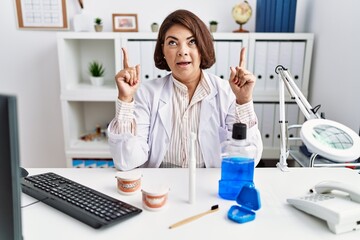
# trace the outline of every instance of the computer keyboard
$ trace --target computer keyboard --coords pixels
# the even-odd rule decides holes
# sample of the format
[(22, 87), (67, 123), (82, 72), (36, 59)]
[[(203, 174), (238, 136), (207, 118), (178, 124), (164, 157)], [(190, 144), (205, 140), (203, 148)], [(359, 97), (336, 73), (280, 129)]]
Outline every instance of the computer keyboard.
[(23, 192), (69, 215), (85, 223), (94, 228), (98, 228), (116, 223), (143, 212), (138, 208), (114, 198), (111, 197), (85, 186), (54, 173), (49, 172), (23, 178), (21, 183)]

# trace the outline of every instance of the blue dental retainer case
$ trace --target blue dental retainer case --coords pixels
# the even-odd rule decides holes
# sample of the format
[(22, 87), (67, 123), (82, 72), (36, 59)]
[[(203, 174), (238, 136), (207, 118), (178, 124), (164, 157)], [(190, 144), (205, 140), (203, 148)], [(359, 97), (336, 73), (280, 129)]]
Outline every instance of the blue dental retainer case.
[(253, 184), (248, 184), (243, 186), (236, 199), (236, 202), (240, 205), (234, 205), (229, 209), (228, 214), (228, 218), (233, 221), (239, 223), (244, 223), (252, 221), (255, 219), (256, 214), (254, 211), (258, 210), (261, 208), (261, 204), (259, 191), (255, 188)]

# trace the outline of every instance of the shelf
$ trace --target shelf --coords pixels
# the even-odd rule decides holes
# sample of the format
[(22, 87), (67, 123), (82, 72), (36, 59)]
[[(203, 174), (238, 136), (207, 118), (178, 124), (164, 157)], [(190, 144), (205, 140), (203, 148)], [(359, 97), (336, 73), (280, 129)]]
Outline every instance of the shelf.
[(57, 39), (61, 41), (63, 40), (86, 39), (92, 39), (96, 40), (103, 39), (119, 39), (120, 36), (119, 33), (111, 32), (61, 32), (57, 34)]
[(69, 151), (73, 152), (76, 151), (81, 151), (79, 152), (88, 151), (93, 151), (91, 150), (98, 152), (109, 152), (109, 148), (108, 144), (107, 139), (103, 139), (105, 140), (97, 141), (92, 141), (76, 140), (72, 140), (70, 146)]
[[(314, 164), (314, 167), (360, 167), (360, 161), (357, 160), (350, 162), (345, 163), (335, 162), (325, 158), (320, 157), (316, 157)], [(310, 157), (307, 156), (301, 151), (299, 146), (291, 146), (289, 152), (289, 154), (300, 166), (305, 167), (310, 167)]]
[[(95, 60), (103, 64), (105, 71), (104, 77), (107, 83), (104, 88), (108, 85), (114, 84), (114, 77), (118, 69), (117, 65), (118, 59), (115, 55), (115, 48), (119, 43), (120, 40), (111, 38), (110, 39), (106, 38), (94, 39), (93, 35), (84, 35), (77, 33), (79, 34), (75, 34), (74, 39), (65, 38), (65, 39), (58, 38), (58, 48), (61, 84), (61, 89), (62, 93), (80, 88), (85, 88), (86, 86), (90, 86), (90, 75), (88, 71), (88, 67), (90, 62)], [(83, 37), (87, 36), (87, 38)]]
[(117, 89), (115, 85), (115, 81), (113, 79), (113, 82), (105, 81), (105, 84), (102, 86), (95, 86), (88, 83), (81, 83), (73, 84), (68, 86), (67, 90), (62, 92), (61, 97), (62, 100), (75, 101), (115, 101), (117, 97), (118, 94)]
[(63, 118), (64, 129), (65, 145), (65, 151), (82, 150), (86, 150), (103, 151), (105, 146), (107, 146), (107, 142), (86, 142), (81, 140), (81, 137), (87, 134), (96, 132), (96, 126), (100, 126), (102, 130), (106, 130), (107, 126), (114, 117), (115, 102), (112, 98), (111, 102), (91, 100), (93, 101), (76, 101), (62, 100)]

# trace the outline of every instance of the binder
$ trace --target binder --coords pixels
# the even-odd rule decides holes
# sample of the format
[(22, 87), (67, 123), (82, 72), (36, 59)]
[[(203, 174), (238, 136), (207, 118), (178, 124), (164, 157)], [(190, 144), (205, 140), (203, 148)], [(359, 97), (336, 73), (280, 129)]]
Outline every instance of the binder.
[(85, 163), (83, 159), (73, 159), (72, 162), (72, 167), (75, 168), (83, 168), (85, 167)]
[(283, 9), (283, 1), (285, 0), (276, 0), (275, 10), (274, 31), (275, 32), (281, 32), (282, 23)]
[(108, 163), (108, 167), (111, 168), (115, 168), (114, 163), (112, 160), (109, 160)]
[(290, 2), (289, 19), (289, 26), (288, 31), (290, 32), (294, 32), (295, 27), (296, 11), (297, 0), (289, 0)]
[(278, 0), (268, 0), (270, 4), (270, 17), (269, 28), (269, 32), (275, 32), (275, 26), (276, 10), (276, 1)]
[(273, 92), (277, 93), (278, 85), (278, 77), (275, 71), (276, 66), (279, 64), (279, 60), (280, 42), (276, 41), (269, 41), (267, 44), (267, 63), (266, 70), (265, 87), (265, 91), (269, 92)]
[(274, 125), (273, 142), (273, 147), (280, 150), (280, 125), (279, 121), (280, 117), (280, 109), (279, 104), (275, 104), (274, 121)]
[(288, 69), (291, 67), (292, 51), (292, 42), (288, 41), (281, 41), (280, 43), (279, 60), (279, 64), (283, 66)]
[(290, 1), (292, 0), (285, 0), (283, 3), (283, 10), (282, 21), (282, 25), (281, 32), (289, 32), (289, 22), (290, 6)]
[(230, 49), (229, 47), (230, 45), (228, 41), (217, 41), (215, 47), (216, 45), (216, 51), (217, 53), (216, 58), (217, 62), (216, 67), (216, 75), (223, 79), (228, 79), (229, 77), (229, 57)]
[[(141, 64), (140, 57), (140, 42), (138, 41), (128, 41), (127, 44), (127, 49), (129, 62), (130, 66), (136, 66), (137, 64)], [(123, 66), (123, 64), (121, 67), (122, 70)]]
[(96, 168), (96, 161), (94, 160), (87, 159), (83, 162), (85, 162), (85, 168)]
[[(280, 44), (279, 60), (279, 64), (290, 70), (292, 61), (292, 46), (293, 46), (292, 42), (288, 41), (281, 41)], [(289, 94), (286, 90), (285, 92), (286, 96), (289, 96)], [(281, 81), (277, 75), (278, 79), (278, 82)]]
[(96, 167), (99, 168), (108, 168), (108, 162), (109, 161), (105, 160), (98, 159), (96, 162)]
[(140, 46), (141, 60), (140, 58), (141, 64), (141, 80), (145, 80), (144, 81), (153, 79), (154, 77), (154, 71), (155, 67), (153, 57), (154, 50), (153, 49), (153, 41), (140, 41)]
[(263, 104), (261, 103), (254, 102), (254, 110), (256, 114), (258, 123), (258, 128), (261, 132), (262, 131), (262, 127), (263, 117)]
[(275, 119), (275, 115), (274, 117), (275, 111), (275, 104), (273, 103), (264, 103), (263, 106), (263, 111), (262, 116), (263, 118), (261, 132), (264, 148), (272, 148), (273, 146), (273, 138)]
[[(243, 42), (241, 41), (232, 41), (230, 42), (229, 43), (229, 66), (227, 66), (228, 71), (230, 75), (230, 72), (229, 67), (232, 66), (234, 67), (239, 65), (240, 57), (240, 53), (243, 46)], [(247, 51), (248, 53), (248, 49), (246, 49)]]
[(255, 44), (254, 64), (254, 68), (253, 72), (256, 78), (257, 78), (256, 83), (254, 90), (254, 92), (260, 92), (265, 90), (266, 69), (267, 47), (267, 42), (265, 41), (256, 41)]
[[(156, 67), (154, 62), (154, 70), (153, 77), (156, 78), (160, 78), (165, 76), (166, 75), (166, 71), (165, 70), (161, 70)], [(151, 61), (155, 61), (152, 59), (154, 59), (153, 57), (156, 45), (156, 41), (152, 41), (152, 45), (153, 49), (152, 58), (148, 60)]]
[(286, 112), (287, 112), (286, 116), (288, 121), (288, 125), (301, 124), (301, 122), (299, 122), (299, 116), (300, 110), (296, 102), (286, 103)]
[[(286, 104), (286, 115), (288, 122), (288, 126), (294, 125), (301, 124), (301, 122), (299, 122), (299, 116), (300, 110), (298, 106), (295, 102), (290, 103)], [(289, 133), (289, 137), (299, 136), (299, 133), (300, 129), (291, 129), (293, 130), (289, 130), (288, 135)], [(293, 143), (289, 143), (292, 145), (296, 144), (297, 142), (291, 142)], [(297, 143), (301, 143), (301, 141), (300, 141)]]
[(265, 26), (266, 8), (266, 0), (257, 0), (256, 11), (256, 32), (265, 32)]
[(272, 24), (273, 16), (271, 12), (273, 3), (274, 0), (266, 0), (266, 10), (265, 17), (266, 15), (265, 26), (265, 32), (272, 32), (272, 28), (271, 30)]
[(292, 53), (292, 61), (291, 68), (289, 69), (294, 78), (294, 81), (301, 91), (302, 89), (303, 76), (303, 72), (305, 57), (305, 50), (306, 44), (305, 46), (305, 41), (295, 41), (293, 42)]

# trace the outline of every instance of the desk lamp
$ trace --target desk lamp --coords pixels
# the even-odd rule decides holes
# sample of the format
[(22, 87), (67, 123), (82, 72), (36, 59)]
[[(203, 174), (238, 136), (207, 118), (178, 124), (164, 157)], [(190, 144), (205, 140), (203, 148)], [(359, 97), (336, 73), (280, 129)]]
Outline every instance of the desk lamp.
[(294, 82), (293, 78), (289, 71), (279, 64), (275, 70), (281, 80), (279, 83), (279, 108), (280, 116), (279, 120), (280, 126), (280, 160), (277, 164), (277, 167), (284, 171), (288, 171), (287, 162), (287, 158), (289, 154), (288, 140), (298, 140), (299, 138), (289, 138), (287, 132), (287, 123), (285, 117), (285, 96), (284, 86), (286, 86), (288, 92), (295, 101), (307, 120), (304, 124), (300, 125), (300, 138), (308, 149), (312, 153), (309, 166), (313, 168), (316, 157), (320, 155), (334, 162), (330, 164), (321, 164), (321, 166), (360, 166), (360, 163), (347, 163), (355, 160), (360, 157), (360, 137), (351, 129), (337, 122), (321, 118), (317, 113), (320, 106), (312, 107)]

